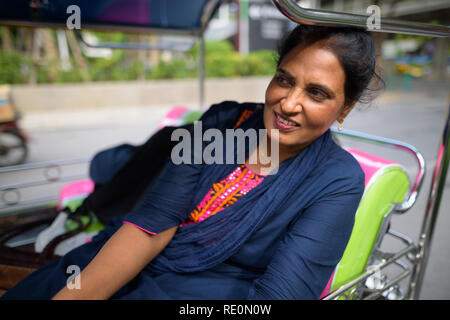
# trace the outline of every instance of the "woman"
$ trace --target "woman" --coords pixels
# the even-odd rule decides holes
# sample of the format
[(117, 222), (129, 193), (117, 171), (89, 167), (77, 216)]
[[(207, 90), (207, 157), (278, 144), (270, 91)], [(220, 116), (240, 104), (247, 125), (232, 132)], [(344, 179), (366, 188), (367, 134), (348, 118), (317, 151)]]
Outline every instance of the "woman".
[[(203, 129), (216, 128), (223, 132), (236, 125), (243, 129), (268, 129), (268, 139), (279, 139), (279, 164), (276, 174), (264, 176), (262, 163), (249, 163), (247, 150), (246, 164), (173, 164), (170, 159), (153, 187), (139, 206), (122, 219), (117, 219), (93, 240), (35, 272), (7, 293), (3, 298), (106, 299), (319, 299), (343, 253), (352, 230), (355, 213), (364, 190), (364, 174), (354, 158), (333, 142), (329, 128), (336, 120), (341, 124), (357, 102), (363, 100), (375, 73), (375, 58), (373, 41), (367, 32), (353, 29), (298, 26), (286, 38), (280, 47), (276, 73), (267, 88), (264, 106), (226, 102), (211, 107), (201, 118)], [(82, 268), (79, 290), (67, 286), (67, 268), (73, 264)], [(277, 129), (278, 136), (272, 136), (271, 129)]]

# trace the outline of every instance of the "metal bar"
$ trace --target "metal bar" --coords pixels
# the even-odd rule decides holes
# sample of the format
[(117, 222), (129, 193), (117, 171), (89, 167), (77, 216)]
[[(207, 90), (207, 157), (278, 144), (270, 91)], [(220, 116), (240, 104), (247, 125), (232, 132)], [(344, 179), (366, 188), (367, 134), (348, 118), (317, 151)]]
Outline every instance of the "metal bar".
[(199, 76), (199, 104), (200, 110), (204, 110), (205, 89), (205, 42), (203, 34), (199, 36), (199, 55), (198, 60), (199, 68), (198, 66)]
[(56, 207), (58, 203), (58, 200), (53, 197), (48, 197), (46, 198), (42, 198), (39, 204), (33, 205), (30, 206), (30, 202), (29, 204), (27, 200), (27, 206), (22, 206), (11, 208), (7, 208), (10, 210), (0, 210), (0, 217), (13, 216), (14, 216), (25, 213), (32, 212), (36, 212), (36, 210), (52, 208)]
[(213, 17), (219, 8), (223, 1), (224, 0), (210, 0), (204, 7), (203, 13), (201, 17), (201, 26), (199, 34), (203, 34), (205, 31), (210, 21)]
[(354, 138), (368, 142), (390, 147), (407, 152), (413, 156), (417, 162), (418, 170), (416, 178), (407, 198), (403, 203), (395, 207), (396, 212), (404, 213), (411, 208), (414, 204), (422, 186), (426, 170), (425, 160), (422, 154), (413, 146), (404, 142), (396, 140), (368, 134), (360, 132), (349, 130), (344, 129), (340, 131), (335, 128), (329, 128), (335, 134), (341, 135)]
[(330, 26), (333, 27), (342, 27), (342, 26), (363, 28), (372, 31), (377, 32), (396, 33), (440, 37), (446, 37), (450, 36), (450, 28), (446, 26), (407, 21), (382, 18), (379, 29), (369, 27), (368, 24), (369, 15), (364, 15), (336, 12), (312, 9), (306, 9), (301, 7), (293, 0), (272, 0), (275, 6), (287, 17), (294, 22), (302, 24)]
[(205, 43), (204, 34), (209, 23), (219, 8), (223, 1), (224, 0), (215, 0), (213, 1), (209, 1), (205, 6), (201, 19), (201, 26), (200, 30), (198, 34), (199, 42), (199, 55), (198, 59), (199, 69), (198, 67), (199, 75), (199, 109), (203, 110), (205, 106), (205, 67)]
[(378, 290), (378, 291), (373, 293), (368, 296), (363, 298), (363, 300), (372, 300), (378, 297), (384, 292), (404, 279), (411, 273), (411, 270), (405, 270), (393, 280), (388, 283), (383, 289)]
[(408, 297), (418, 300), (424, 276), (427, 263), (429, 259), (432, 239), (441, 201), (445, 186), (449, 163), (450, 157), (449, 139), (450, 135), (450, 105), (449, 105), (439, 148), (438, 153), (437, 160), (432, 178), (431, 186), (426, 208), (425, 214), (422, 225), (421, 234), (419, 242), (418, 262), (413, 270), (412, 281), (409, 288)]
[[(43, 172), (45, 179), (41, 179), (23, 182), (18, 182), (6, 185), (0, 186), (0, 216), (9, 215), (9, 211), (14, 210), (16, 213), (18, 209), (26, 206), (48, 204), (49, 201), (57, 200), (57, 195), (43, 198), (38, 196), (33, 198), (28, 195), (28, 199), (22, 200), (22, 195), (21, 191), (27, 188), (37, 187), (32, 190), (37, 190), (41, 186), (57, 183), (67, 182), (86, 178), (87, 174), (75, 174), (63, 175), (63, 166), (84, 165), (88, 163), (90, 159), (84, 158), (75, 158), (73, 159), (59, 160), (25, 164), (0, 168), (0, 174), (8, 175), (12, 175), (31, 170), (43, 170)], [(7, 200), (7, 195), (12, 194), (14, 195), (14, 199)]]
[(393, 263), (398, 259), (404, 256), (410, 252), (416, 249), (416, 245), (412, 244), (395, 254), (389, 259), (377, 265), (371, 270), (366, 272), (352, 281), (341, 287), (324, 298), (323, 300), (331, 300), (336, 298), (346, 291), (359, 284), (366, 279), (380, 270)]
[(413, 240), (408, 237), (405, 235), (401, 233), (390, 228), (387, 233), (388, 234), (403, 242), (404, 244), (408, 245), (413, 244)]
[(161, 51), (165, 50), (170, 51), (175, 51), (185, 52), (191, 49), (195, 41), (183, 43), (163, 44), (158, 44), (154, 45), (145, 43), (116, 43), (110, 42), (90, 43), (85, 40), (80, 30), (75, 29), (74, 32), (77, 38), (85, 45), (91, 48), (105, 48), (110, 49), (133, 50), (152, 50)]
[(87, 178), (87, 174), (79, 174), (77, 175), (72, 175), (64, 177), (59, 177), (54, 179), (48, 180), (38, 180), (29, 182), (14, 184), (12, 185), (0, 186), (0, 192), (1, 192), (18, 189), (21, 188), (28, 188), (37, 186), (46, 185), (50, 183), (58, 183), (83, 179)]
[[(87, 30), (91, 30), (111, 32), (117, 32), (140, 33), (144, 34), (157, 33), (171, 35), (190, 36), (194, 36), (198, 34), (198, 30), (194, 28), (184, 29), (177, 29), (149, 27), (141, 26), (119, 25), (103, 25), (99, 24), (83, 23), (82, 27)], [(14, 27), (39, 28), (67, 29), (67, 25), (63, 23), (40, 21), (19, 21), (3, 19), (0, 19), (0, 25), (6, 25)]]
[(49, 161), (39, 162), (19, 165), (0, 168), (0, 173), (7, 173), (19, 171), (46, 168), (64, 165), (71, 165), (85, 163), (87, 163), (91, 160), (87, 158), (75, 158), (71, 159), (63, 160)]
[[(56, 205), (58, 201), (58, 196), (44, 196), (46, 197), (41, 197), (33, 199), (25, 200), (16, 205), (16, 207), (24, 208), (31, 206), (45, 206)], [(9, 211), (5, 212), (0, 212), (0, 216), (5, 216), (10, 215)], [(10, 209), (12, 207), (6, 206), (2, 206), (0, 209), (2, 210), (6, 209)], [(12, 215), (18, 214), (17, 213), (17, 212), (12, 213)]]

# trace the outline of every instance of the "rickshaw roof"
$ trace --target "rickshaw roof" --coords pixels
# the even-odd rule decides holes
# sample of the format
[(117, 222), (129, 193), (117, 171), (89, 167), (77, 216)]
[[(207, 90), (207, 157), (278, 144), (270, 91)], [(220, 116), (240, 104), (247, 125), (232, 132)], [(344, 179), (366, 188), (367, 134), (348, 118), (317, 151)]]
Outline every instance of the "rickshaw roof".
[(182, 33), (196, 33), (202, 30), (205, 22), (204, 15), (215, 11), (223, 0), (98, 0), (94, 1), (90, 0), (0, 0), (0, 24), (33, 27), (55, 27), (66, 28), (66, 23), (73, 11), (67, 11), (70, 6), (75, 5), (79, 7), (81, 29), (95, 29), (146, 32), (152, 30), (163, 30), (167, 32)]

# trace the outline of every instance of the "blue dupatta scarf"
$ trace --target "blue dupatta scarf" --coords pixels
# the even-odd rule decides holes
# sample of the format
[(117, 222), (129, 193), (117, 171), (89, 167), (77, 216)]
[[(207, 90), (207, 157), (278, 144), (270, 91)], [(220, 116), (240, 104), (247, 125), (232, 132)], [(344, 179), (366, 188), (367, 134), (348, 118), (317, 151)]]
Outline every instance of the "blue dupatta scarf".
[[(264, 224), (269, 223), (273, 214), (294, 196), (296, 203), (295, 209), (289, 207), (288, 210), (295, 210), (299, 213), (311, 204), (320, 194), (320, 190), (312, 191), (302, 187), (303, 182), (315, 169), (319, 169), (323, 166), (329, 152), (332, 148), (333, 141), (329, 130), (328, 130), (297, 155), (286, 160), (281, 163), (276, 174), (266, 176), (262, 183), (242, 197), (237, 202), (218, 213), (199, 223), (186, 225), (179, 229), (170, 243), (148, 266), (149, 270), (155, 274), (167, 272), (196, 272), (209, 269), (228, 259), (231, 255), (235, 254), (257, 228)], [(202, 164), (200, 179), (196, 187), (198, 191), (192, 200), (193, 207), (201, 200), (215, 182), (220, 181), (236, 168), (237, 164)], [(238, 127), (244, 130), (251, 128), (258, 129), (264, 129), (263, 116), (263, 108), (258, 108), (255, 113)], [(220, 127), (220, 123), (226, 122), (217, 115), (215, 127), (224, 132), (226, 128)], [(250, 150), (246, 145), (246, 155)], [(235, 143), (234, 152), (238, 147)]]

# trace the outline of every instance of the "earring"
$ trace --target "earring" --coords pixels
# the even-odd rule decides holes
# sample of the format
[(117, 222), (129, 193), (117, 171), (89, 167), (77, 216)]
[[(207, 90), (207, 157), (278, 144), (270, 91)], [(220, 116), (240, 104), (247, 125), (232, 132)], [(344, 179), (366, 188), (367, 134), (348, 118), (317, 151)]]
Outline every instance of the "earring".
[(343, 130), (343, 126), (342, 122), (341, 122), (338, 127), (338, 130), (341, 131)]

